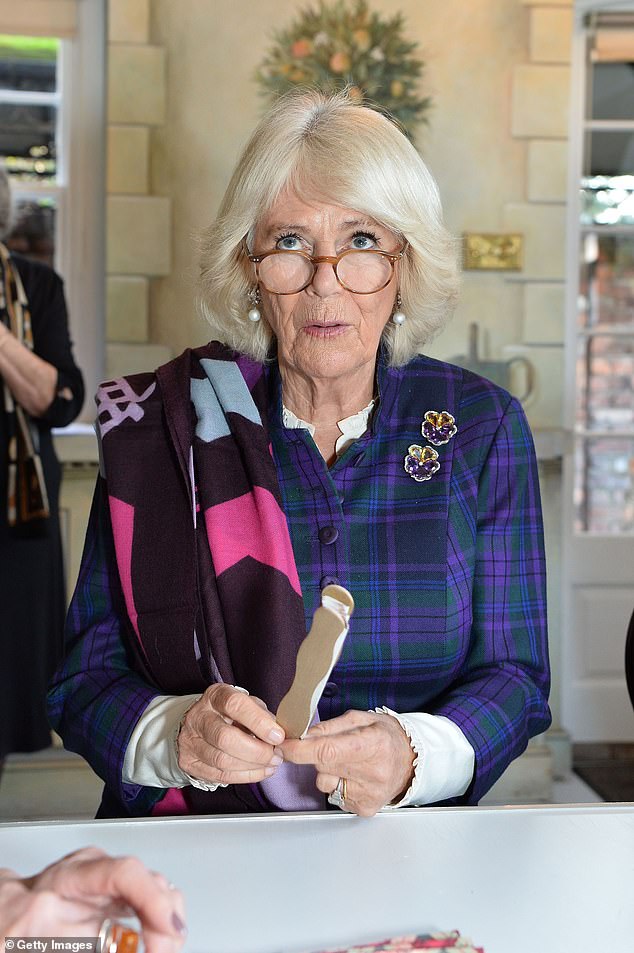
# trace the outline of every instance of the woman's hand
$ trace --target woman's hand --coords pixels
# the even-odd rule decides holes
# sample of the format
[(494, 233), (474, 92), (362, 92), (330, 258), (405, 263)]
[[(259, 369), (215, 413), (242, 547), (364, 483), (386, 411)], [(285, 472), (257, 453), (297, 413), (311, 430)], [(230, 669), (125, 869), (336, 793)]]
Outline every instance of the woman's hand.
[(399, 800), (406, 792), (413, 777), (415, 756), (407, 736), (396, 719), (388, 714), (356, 711), (348, 711), (343, 715), (313, 726), (303, 740), (287, 740), (281, 747), (285, 760), (300, 764), (313, 764), (317, 770), (317, 788), (328, 795), (334, 791), (340, 778), (347, 779), (345, 809), (361, 816), (372, 816), (387, 804)]
[(207, 689), (201, 698), (185, 714), (177, 740), (179, 765), (190, 777), (219, 784), (241, 784), (258, 782), (272, 775), (283, 759), (278, 746), (284, 739), (284, 732), (262, 701), (226, 684), (214, 684)]
[(175, 953), (182, 946), (186, 932), (184, 920), (184, 904), (182, 894), (170, 885), (163, 875), (149, 870), (135, 857), (111, 857), (101, 850), (90, 847), (71, 853), (31, 878), (18, 878), (13, 871), (0, 869), (0, 936), (71, 936), (96, 937), (105, 918), (135, 914), (141, 922), (146, 953)]
[(28, 349), (0, 321), (0, 379), (4, 379), (17, 402), (33, 417), (41, 417), (55, 398), (58, 379), (58, 369)]

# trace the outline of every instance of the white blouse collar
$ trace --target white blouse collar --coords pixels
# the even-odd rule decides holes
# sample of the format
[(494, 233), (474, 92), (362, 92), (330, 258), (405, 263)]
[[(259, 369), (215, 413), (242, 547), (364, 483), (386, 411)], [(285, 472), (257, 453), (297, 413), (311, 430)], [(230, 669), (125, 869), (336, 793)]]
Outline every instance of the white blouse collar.
[[(368, 428), (370, 415), (376, 403), (376, 398), (373, 398), (366, 407), (355, 414), (336, 422), (341, 434), (336, 441), (335, 448), (336, 455), (340, 456), (347, 447), (366, 432)], [(291, 410), (283, 406), (282, 420), (285, 429), (307, 429), (313, 438), (316, 429), (314, 425), (297, 417)]]

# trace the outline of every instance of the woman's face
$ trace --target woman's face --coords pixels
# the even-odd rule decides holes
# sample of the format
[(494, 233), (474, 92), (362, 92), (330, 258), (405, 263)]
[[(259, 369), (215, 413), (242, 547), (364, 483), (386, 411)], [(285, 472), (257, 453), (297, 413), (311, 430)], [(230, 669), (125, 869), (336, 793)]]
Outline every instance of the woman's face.
[[(381, 334), (392, 313), (398, 285), (398, 262), (389, 284), (380, 291), (368, 295), (351, 293), (338, 283), (331, 263), (322, 263), (317, 266), (312, 283), (298, 294), (276, 295), (260, 286), (263, 313), (277, 339), (279, 367), (311, 379), (335, 380), (361, 370), (373, 371)], [(275, 249), (300, 250), (315, 256), (336, 256), (348, 249), (376, 249), (398, 253), (400, 244), (396, 234), (362, 213), (326, 202), (306, 202), (290, 192), (285, 192), (260, 220), (255, 229), (252, 253), (259, 254)]]

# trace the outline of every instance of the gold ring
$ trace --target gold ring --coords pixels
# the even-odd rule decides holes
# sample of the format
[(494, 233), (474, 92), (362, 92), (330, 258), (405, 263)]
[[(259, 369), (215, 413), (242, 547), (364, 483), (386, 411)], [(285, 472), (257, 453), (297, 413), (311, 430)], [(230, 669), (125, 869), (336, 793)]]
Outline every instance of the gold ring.
[(137, 953), (140, 938), (138, 933), (134, 930), (117, 921), (109, 919), (105, 919), (102, 924), (98, 936), (100, 953)]
[(341, 797), (344, 802), (347, 798), (347, 779), (345, 778), (340, 779), (341, 787)]

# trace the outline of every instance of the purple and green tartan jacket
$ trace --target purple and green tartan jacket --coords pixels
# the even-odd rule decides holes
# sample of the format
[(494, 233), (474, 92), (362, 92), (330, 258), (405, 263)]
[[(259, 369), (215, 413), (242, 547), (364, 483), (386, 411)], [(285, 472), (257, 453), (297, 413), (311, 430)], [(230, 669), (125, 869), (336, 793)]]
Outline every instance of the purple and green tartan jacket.
[[(350, 632), (318, 708), (322, 721), (352, 709), (365, 710), (384, 705), (399, 712), (423, 711), (448, 717), (460, 727), (475, 751), (475, 774), (467, 793), (449, 803), (476, 804), (533, 736), (549, 727), (545, 565), (538, 475), (532, 438), (520, 403), (496, 385), (461, 368), (421, 356), (400, 369), (377, 365), (378, 402), (369, 429), (328, 468), (307, 431), (283, 428), (279, 373), (275, 364), (267, 365), (269, 436), (303, 595), (307, 628), (320, 600), (320, 588), (336, 580), (354, 593), (355, 607)], [(107, 800), (130, 815), (148, 814), (165, 791), (121, 782), (127, 743), (141, 713), (162, 688), (149, 682), (131, 661), (130, 629), (116, 563), (109, 513), (101, 478), (94, 499), (79, 578), (67, 621), (67, 654), (49, 692), (49, 718), (69, 749), (79, 752), (106, 783)], [(456, 418), (457, 434), (437, 450), (440, 467), (428, 481), (418, 482), (403, 468), (409, 445), (427, 443), (420, 430), (427, 411), (448, 411)], [(144, 387), (156, 381), (153, 375), (144, 375)]]

